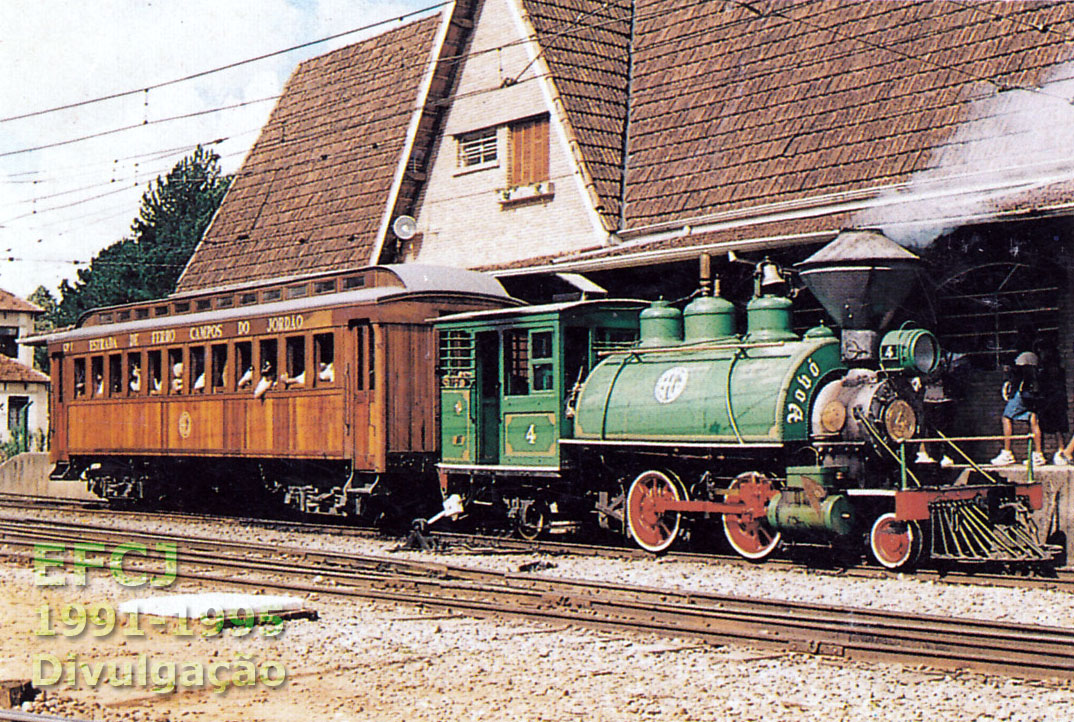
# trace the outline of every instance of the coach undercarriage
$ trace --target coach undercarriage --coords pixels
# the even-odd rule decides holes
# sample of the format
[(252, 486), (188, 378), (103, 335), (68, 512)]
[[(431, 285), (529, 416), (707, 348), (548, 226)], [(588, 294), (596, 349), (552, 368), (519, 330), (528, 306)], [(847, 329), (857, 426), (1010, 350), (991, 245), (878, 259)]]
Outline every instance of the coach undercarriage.
[(431, 457), (410, 454), (390, 457), (390, 470), (384, 473), (355, 471), (350, 461), (258, 458), (246, 459), (180, 456), (95, 456), (75, 457), (57, 466), (50, 477), (55, 480), (83, 480), (90, 492), (111, 502), (186, 509), (219, 508), (224, 504), (243, 513), (292, 511), (303, 515), (344, 516), (370, 522), (407, 521), (426, 512), (436, 504), (435, 494), (412, 483), (415, 478), (427, 478)]

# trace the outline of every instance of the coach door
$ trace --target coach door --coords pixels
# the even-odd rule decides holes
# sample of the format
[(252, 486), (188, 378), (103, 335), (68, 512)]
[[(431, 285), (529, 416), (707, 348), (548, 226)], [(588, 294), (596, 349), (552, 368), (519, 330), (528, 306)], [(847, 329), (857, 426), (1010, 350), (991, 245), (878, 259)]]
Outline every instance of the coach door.
[(357, 470), (373, 470), (377, 469), (378, 452), (383, 445), (382, 435), (376, 427), (374, 405), (377, 380), (375, 376), (375, 331), (368, 321), (351, 321), (349, 328), (350, 360), (345, 369), (348, 407), (345, 411), (353, 441), (354, 464)]
[(51, 356), (50, 367), (52, 374), (52, 384), (50, 400), (49, 418), (53, 420), (49, 423), (50, 447), (55, 455), (56, 449), (65, 454), (67, 450), (67, 431), (68, 421), (66, 417), (65, 394), (69, 392), (65, 387), (66, 378), (64, 365), (65, 359), (62, 354), (56, 353)]

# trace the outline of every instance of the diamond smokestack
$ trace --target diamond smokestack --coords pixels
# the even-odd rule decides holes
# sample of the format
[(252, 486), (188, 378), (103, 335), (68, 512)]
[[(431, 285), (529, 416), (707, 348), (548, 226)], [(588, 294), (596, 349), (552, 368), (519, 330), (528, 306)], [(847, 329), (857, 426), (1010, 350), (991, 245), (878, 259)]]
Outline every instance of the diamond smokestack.
[(889, 323), (894, 312), (912, 291), (921, 263), (921, 259), (877, 230), (844, 230), (829, 244), (797, 265), (801, 279), (843, 331), (843, 356), (848, 363), (875, 362), (878, 343), (878, 333)]

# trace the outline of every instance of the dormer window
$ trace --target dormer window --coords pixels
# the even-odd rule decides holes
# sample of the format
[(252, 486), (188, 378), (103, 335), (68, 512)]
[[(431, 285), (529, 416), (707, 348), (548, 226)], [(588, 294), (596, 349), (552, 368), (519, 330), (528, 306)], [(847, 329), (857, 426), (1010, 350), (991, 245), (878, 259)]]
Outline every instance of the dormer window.
[(498, 158), (498, 134), (496, 126), (482, 130), (456, 136), (458, 149), (458, 169), (463, 170), (474, 170), (496, 165)]

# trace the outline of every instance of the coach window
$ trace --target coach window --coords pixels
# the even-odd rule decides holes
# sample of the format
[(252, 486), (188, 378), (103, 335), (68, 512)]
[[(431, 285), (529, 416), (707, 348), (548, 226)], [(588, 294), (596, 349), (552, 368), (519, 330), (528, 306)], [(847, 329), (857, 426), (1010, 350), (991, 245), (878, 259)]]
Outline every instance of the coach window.
[(136, 395), (141, 393), (143, 388), (142, 381), (141, 354), (136, 352), (128, 353), (128, 387), (130, 395)]
[(252, 342), (239, 342), (235, 344), (235, 350), (236, 390), (240, 390), (250, 387), (253, 382), (253, 373)]
[(553, 335), (551, 331), (533, 332), (531, 338), (533, 391), (549, 391), (553, 389), (554, 378), (553, 341)]
[(219, 344), (211, 347), (211, 389), (214, 393), (225, 390), (227, 361), (227, 344)]
[(91, 371), (92, 395), (97, 398), (104, 396), (105, 389), (104, 382), (104, 360), (102, 356), (95, 356), (91, 358)]
[(318, 386), (334, 383), (334, 336), (330, 333), (314, 335), (314, 356), (317, 362), (317, 371), (316, 382)]
[(296, 385), (304, 385), (306, 380), (306, 356), (305, 352), (306, 336), (292, 336), (285, 339), (285, 372), (282, 379), (285, 387)]
[(167, 369), (169, 393), (174, 394), (178, 394), (183, 392), (183, 374), (184, 368), (182, 348), (168, 349), (168, 360)]
[(504, 368), (506, 380), (505, 395), (525, 395), (529, 393), (529, 331), (524, 329), (515, 329), (505, 332), (504, 337)]
[(163, 389), (162, 354), (161, 350), (155, 350), (147, 352), (148, 375), (148, 389), (150, 394), (161, 394)]
[(108, 378), (109, 392), (111, 396), (118, 396), (122, 394), (123, 390), (122, 359), (122, 354), (114, 354), (109, 356), (109, 374)]
[(74, 381), (74, 397), (78, 398), (86, 396), (86, 362), (84, 358), (79, 358), (74, 360), (74, 371), (73, 375)]
[(259, 379), (254, 391), (255, 398), (261, 398), (270, 389), (276, 386), (278, 362), (278, 344), (276, 339), (265, 339), (260, 341), (258, 349)]
[(191, 368), (189, 377), (191, 393), (201, 394), (205, 392), (206, 384), (205, 347), (200, 346), (190, 348), (190, 364)]

